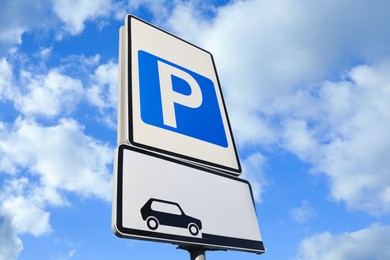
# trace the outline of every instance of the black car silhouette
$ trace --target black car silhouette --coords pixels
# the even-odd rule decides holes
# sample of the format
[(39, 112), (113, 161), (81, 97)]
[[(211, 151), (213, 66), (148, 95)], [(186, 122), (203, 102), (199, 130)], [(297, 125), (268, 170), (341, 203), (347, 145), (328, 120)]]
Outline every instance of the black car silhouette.
[(196, 236), (202, 228), (202, 224), (200, 220), (189, 216), (185, 214), (178, 203), (162, 200), (160, 199), (150, 198), (141, 209), (142, 219), (146, 221), (148, 228), (152, 230), (156, 230), (159, 225), (165, 225), (175, 227), (184, 228), (188, 228), (189, 232), (194, 236)]

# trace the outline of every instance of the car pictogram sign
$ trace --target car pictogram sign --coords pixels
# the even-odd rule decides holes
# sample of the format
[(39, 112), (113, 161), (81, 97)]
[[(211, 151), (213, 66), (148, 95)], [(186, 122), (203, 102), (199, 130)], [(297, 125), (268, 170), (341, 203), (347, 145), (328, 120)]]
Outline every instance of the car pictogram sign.
[(250, 184), (246, 181), (233, 176), (228, 176), (209, 169), (207, 170), (198, 166), (134, 147), (122, 144), (117, 148), (114, 173), (113, 230), (118, 236), (139, 239), (144, 239), (187, 246), (218, 249), (227, 249), (260, 253), (265, 251), (260, 233)]

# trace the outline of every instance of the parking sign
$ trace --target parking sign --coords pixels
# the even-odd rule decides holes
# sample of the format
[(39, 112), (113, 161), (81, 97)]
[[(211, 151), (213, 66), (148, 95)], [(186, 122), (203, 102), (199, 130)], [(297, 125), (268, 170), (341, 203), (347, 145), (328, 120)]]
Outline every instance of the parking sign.
[(218, 169), (236, 175), (240, 174), (241, 169), (230, 125), (212, 55), (208, 52), (139, 19), (129, 15), (126, 19), (126, 26), (121, 32), (121, 55), (126, 58), (121, 60), (122, 78), (122, 93), (125, 98), (122, 102), (127, 109), (120, 111), (120, 128), (122, 132), (119, 136), (120, 142), (128, 142), (132, 145), (183, 159), (190, 162)]

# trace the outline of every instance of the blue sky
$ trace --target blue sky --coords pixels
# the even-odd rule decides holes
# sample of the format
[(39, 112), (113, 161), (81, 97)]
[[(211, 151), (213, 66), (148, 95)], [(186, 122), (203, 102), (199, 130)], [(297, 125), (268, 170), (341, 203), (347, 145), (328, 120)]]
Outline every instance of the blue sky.
[(239, 1), (160, 0), (130, 1), (2, 0), (0, 8), (0, 259), (186, 259), (190, 254), (169, 244), (116, 238), (111, 231), (111, 185), (113, 156), (116, 144), (118, 31), (126, 14), (130, 13), (173, 33), (211, 52), (214, 56), (227, 108), (244, 172), (243, 177), (250, 181), (254, 190), (260, 228), (267, 252), (261, 255), (231, 251), (214, 251), (205, 253), (208, 259), (390, 259), (390, 245), (390, 112), (390, 2), (361, 0), (324, 1), (253, 0)]

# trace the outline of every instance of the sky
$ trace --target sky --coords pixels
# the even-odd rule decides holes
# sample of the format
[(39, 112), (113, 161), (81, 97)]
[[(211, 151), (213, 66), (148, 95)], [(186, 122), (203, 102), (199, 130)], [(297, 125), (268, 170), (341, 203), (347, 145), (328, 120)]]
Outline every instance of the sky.
[(211, 52), (214, 58), (243, 171), (242, 177), (250, 181), (253, 189), (260, 229), (267, 252), (261, 255), (234, 251), (206, 251), (206, 259), (390, 259), (390, 52), (390, 2), (386, 0), (313, 0), (245, 0), (241, 1), (193, 0), (133, 0), (125, 1), (103, 0), (90, 1), (84, 0), (2, 0), (0, 4), (0, 259), (189, 259), (189, 253), (170, 244), (119, 238), (111, 231), (111, 198), (114, 150), (116, 145), (119, 26), (123, 25), (126, 14), (132, 14)]

